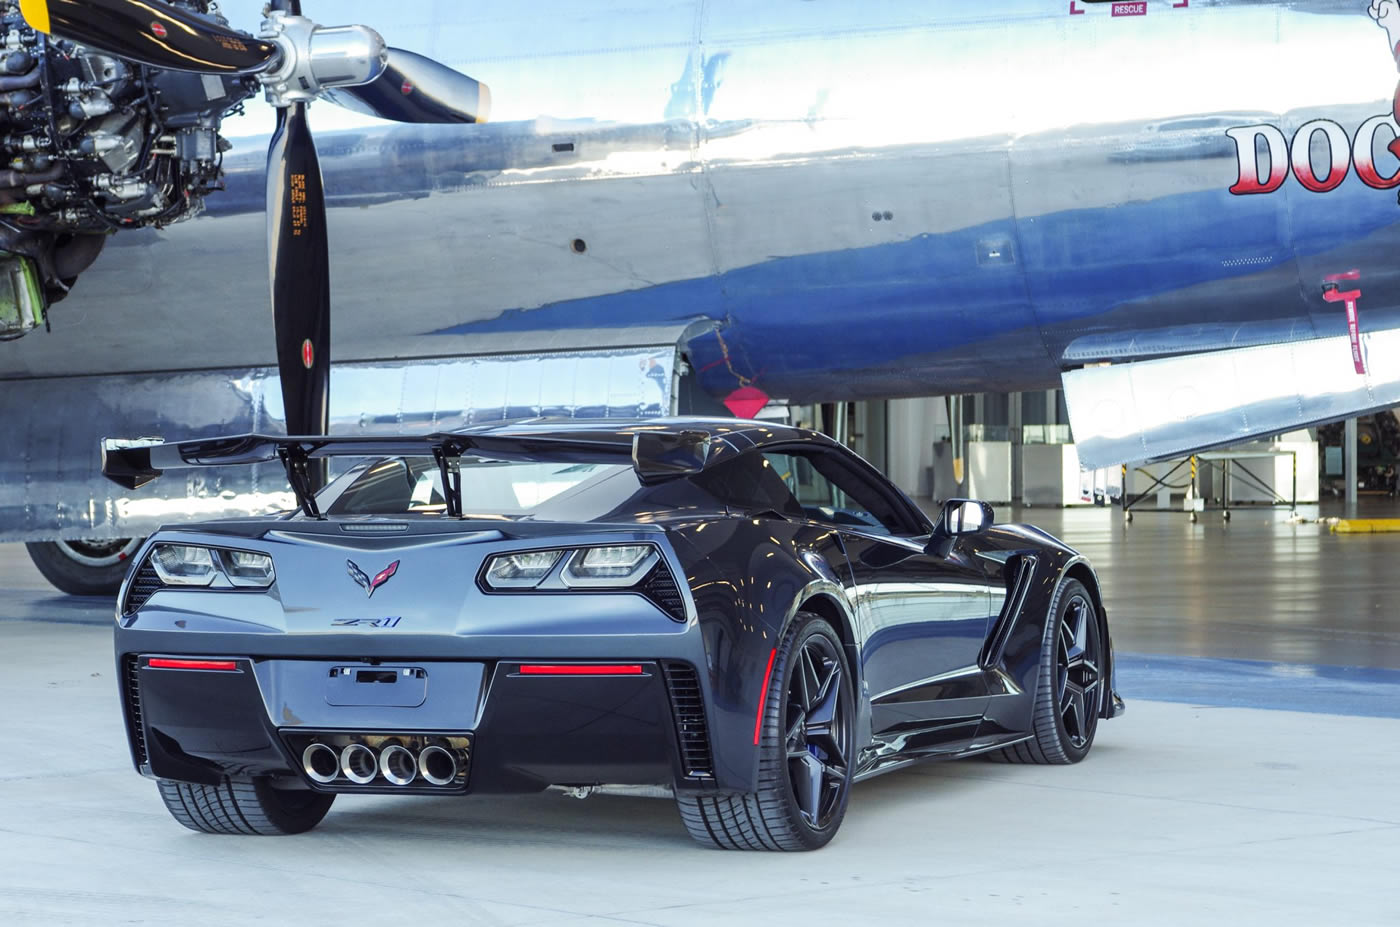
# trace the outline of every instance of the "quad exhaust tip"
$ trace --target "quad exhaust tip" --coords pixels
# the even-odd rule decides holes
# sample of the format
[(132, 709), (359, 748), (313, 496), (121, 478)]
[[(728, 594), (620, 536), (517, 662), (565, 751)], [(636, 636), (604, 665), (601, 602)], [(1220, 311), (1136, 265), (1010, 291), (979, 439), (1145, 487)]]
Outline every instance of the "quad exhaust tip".
[(385, 780), (392, 784), (401, 786), (410, 784), (414, 779), (418, 771), (416, 759), (411, 751), (401, 745), (395, 744), (385, 748), (379, 756), (379, 770)]
[(368, 787), (377, 783), (400, 787), (425, 784), (437, 787), (456, 785), (464, 767), (461, 754), (451, 746), (429, 745), (418, 751), (394, 738), (374, 748), (364, 742), (352, 742), (343, 747), (317, 740), (306, 745), (301, 754), (302, 769), (308, 780), (319, 785), (351, 784)]
[(426, 781), (433, 785), (440, 786), (450, 785), (455, 779), (458, 771), (457, 760), (451, 751), (439, 746), (432, 745), (425, 748), (418, 756), (418, 771)]
[(340, 770), (349, 781), (361, 785), (366, 785), (373, 781), (379, 768), (375, 753), (368, 747), (362, 744), (354, 743), (344, 748), (340, 755)]
[(339, 774), (339, 757), (335, 750), (323, 743), (312, 743), (304, 750), (302, 755), (303, 769), (307, 776), (314, 781), (321, 784), (328, 784), (333, 782)]

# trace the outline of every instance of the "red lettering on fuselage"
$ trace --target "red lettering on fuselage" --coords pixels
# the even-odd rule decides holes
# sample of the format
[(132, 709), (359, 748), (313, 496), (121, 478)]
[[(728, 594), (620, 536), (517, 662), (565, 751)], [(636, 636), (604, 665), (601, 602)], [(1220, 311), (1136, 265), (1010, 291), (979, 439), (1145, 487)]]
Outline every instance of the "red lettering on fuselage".
[[(1237, 180), (1228, 190), (1235, 195), (1274, 193), (1284, 184), (1290, 171), (1303, 187), (1311, 192), (1326, 193), (1340, 186), (1352, 166), (1363, 183), (1375, 189), (1390, 189), (1400, 186), (1400, 165), (1384, 176), (1375, 163), (1374, 150), (1378, 140), (1393, 154), (1400, 128), (1391, 114), (1373, 116), (1361, 124), (1353, 139), (1337, 122), (1323, 119), (1309, 121), (1296, 130), (1290, 143), (1281, 130), (1273, 125), (1263, 124), (1230, 128), (1225, 133), (1235, 142), (1238, 168)], [(1324, 148), (1329, 152), (1324, 158), (1319, 151)], [(1325, 144), (1314, 144), (1320, 135)]]

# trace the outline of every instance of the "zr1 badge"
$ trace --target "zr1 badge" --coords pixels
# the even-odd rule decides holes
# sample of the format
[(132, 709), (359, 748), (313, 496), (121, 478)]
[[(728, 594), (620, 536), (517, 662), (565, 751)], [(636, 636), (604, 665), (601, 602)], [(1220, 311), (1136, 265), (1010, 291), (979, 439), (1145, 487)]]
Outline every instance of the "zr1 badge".
[(352, 627), (375, 628), (383, 629), (396, 627), (401, 620), (401, 616), (374, 618), (351, 618), (333, 619), (331, 627)]

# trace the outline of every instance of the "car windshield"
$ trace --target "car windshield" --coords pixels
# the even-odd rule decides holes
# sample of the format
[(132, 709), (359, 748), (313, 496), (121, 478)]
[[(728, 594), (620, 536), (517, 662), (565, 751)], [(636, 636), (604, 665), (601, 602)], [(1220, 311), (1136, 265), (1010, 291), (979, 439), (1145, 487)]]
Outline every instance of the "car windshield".
[[(603, 492), (598, 502), (610, 508), (636, 491), (638, 484), (629, 465), (556, 462), (514, 462), (472, 458), (461, 458), (462, 511), (468, 516), (481, 515), (492, 517), (552, 517), (550, 512), (606, 483), (614, 492)], [(346, 475), (350, 482), (334, 499), (326, 511), (330, 515), (441, 515), (446, 509), (439, 470), (432, 458), (394, 458), (379, 461), (355, 474)]]

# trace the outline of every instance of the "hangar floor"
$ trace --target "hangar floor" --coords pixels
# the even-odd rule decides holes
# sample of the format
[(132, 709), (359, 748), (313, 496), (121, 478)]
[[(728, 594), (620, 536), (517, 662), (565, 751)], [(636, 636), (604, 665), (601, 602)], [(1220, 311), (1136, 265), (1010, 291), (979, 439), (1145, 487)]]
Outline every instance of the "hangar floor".
[(1400, 856), (1400, 800), (1393, 780), (1400, 763), (1400, 619), (1391, 605), (1400, 535), (1339, 536), (1271, 510), (1239, 510), (1227, 526), (1212, 512), (1194, 526), (1182, 514), (1142, 513), (1127, 527), (1114, 511), (1036, 509), (1014, 514), (1064, 537), (1094, 560), (1105, 586), (1129, 714), (1101, 727), (1094, 754), (1077, 768), (1021, 768), (969, 761), (912, 768), (858, 786), (841, 836), (821, 853), (785, 856), (705, 852), (690, 843), (670, 802), (603, 796), (580, 802), (553, 793), (505, 800), (342, 799), (319, 830), (294, 839), (216, 838), (187, 833), (166, 816), (152, 785), (129, 770), (113, 686), (107, 603), (66, 599), (50, 591), (17, 546), (0, 546), (0, 627), (7, 663), (0, 682), (9, 746), (0, 774), (0, 923), (24, 925), (134, 923), (340, 923), (350, 918), (439, 918), (457, 923), (665, 925), (772, 922), (799, 917), (804, 924), (905, 923), (1002, 924), (1014, 917), (1038, 924), (1394, 924), (1400, 905), (1393, 864)]

